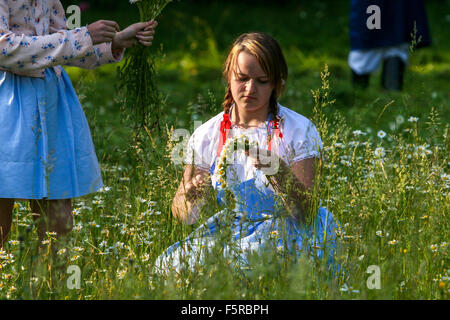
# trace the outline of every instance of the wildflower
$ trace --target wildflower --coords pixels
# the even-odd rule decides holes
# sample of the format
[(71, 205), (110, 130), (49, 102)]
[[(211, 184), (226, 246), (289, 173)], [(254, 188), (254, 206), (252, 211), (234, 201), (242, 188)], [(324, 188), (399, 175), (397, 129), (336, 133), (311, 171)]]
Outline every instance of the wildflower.
[(377, 230), (379, 231), (376, 231), (376, 235), (380, 237), (383, 237), (383, 234), (381, 230)]
[(436, 244), (432, 244), (431, 246), (430, 244), (430, 248), (432, 252), (436, 252), (438, 250), (438, 246)]
[(124, 270), (119, 270), (117, 271), (117, 275), (118, 279), (123, 279), (125, 276), (127, 272), (127, 269), (122, 269)]
[(350, 141), (349, 144), (350, 147), (358, 147), (360, 144), (360, 142), (358, 141)]
[(103, 200), (94, 200), (91, 202), (95, 205), (101, 206), (103, 204)]
[(65, 253), (67, 251), (65, 250), (67, 249), (63, 248), (57, 251), (58, 256), (59, 255), (61, 255)]
[(92, 227), (94, 227), (98, 228), (101, 226), (99, 225), (94, 221), (90, 222), (89, 221), (89, 225)]
[(395, 120), (396, 120), (396, 124), (399, 125), (403, 124), (405, 121), (404, 117), (402, 115), (398, 115)]
[(144, 216), (146, 216), (154, 214), (154, 213), (153, 209), (148, 209), (150, 210), (147, 210), (141, 214)]
[(353, 135), (357, 136), (361, 135), (365, 135), (367, 134), (360, 130), (356, 130), (352, 132), (353, 134)]
[(381, 131), (378, 131), (377, 136), (382, 139), (386, 136), (386, 132), (383, 131), (383, 130), (379, 130)]
[(72, 249), (76, 252), (83, 252), (85, 249), (81, 247), (75, 247)]
[(9, 243), (11, 245), (15, 245), (19, 244), (19, 241), (17, 240), (10, 240)]
[(420, 119), (419, 118), (411, 116), (411, 117), (408, 118), (408, 122), (412, 122), (410, 123), (415, 122), (416, 122)]
[(138, 197), (135, 199), (142, 203), (146, 203), (148, 201), (146, 199), (139, 197)]
[(393, 131), (396, 129), (396, 123), (392, 122), (390, 122), (389, 124), (389, 128), (392, 132)]
[(44, 245), (46, 245), (50, 243), (50, 240), (46, 239), (47, 240), (43, 240), (41, 243)]
[(388, 244), (390, 245), (394, 245), (398, 243), (398, 241), (394, 239), (394, 240), (389, 241)]
[(75, 261), (79, 259), (80, 257), (81, 256), (76, 254), (74, 255), (70, 258), (70, 261)]
[(374, 153), (375, 157), (380, 158), (384, 157), (385, 155), (385, 149), (383, 147), (379, 147), (375, 149)]
[(442, 179), (444, 183), (449, 183), (450, 181), (450, 175), (449, 175), (445, 173), (441, 175), (441, 179)]
[(147, 252), (146, 255), (145, 253), (142, 257), (142, 262), (145, 262), (149, 260), (150, 256)]

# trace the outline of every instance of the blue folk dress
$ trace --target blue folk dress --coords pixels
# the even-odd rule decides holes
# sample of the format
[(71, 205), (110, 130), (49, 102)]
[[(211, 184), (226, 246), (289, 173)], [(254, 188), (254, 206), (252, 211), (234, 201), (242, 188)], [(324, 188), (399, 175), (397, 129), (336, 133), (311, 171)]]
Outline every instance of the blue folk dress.
[(102, 187), (102, 179), (87, 120), (71, 82), (61, 65), (70, 65), (90, 69), (108, 63), (120, 61), (124, 52), (114, 55), (111, 50), (111, 44), (93, 45), (88, 29), (84, 27), (67, 30), (64, 10), (59, 0), (0, 0), (0, 198), (25, 199), (62, 199), (78, 197), (95, 191)]
[[(314, 220), (310, 224), (301, 223), (287, 214), (278, 196), (262, 171), (254, 167), (251, 160), (245, 153), (237, 151), (226, 170), (226, 185), (234, 196), (235, 207), (231, 209), (228, 207), (213, 215), (187, 238), (174, 244), (165, 250), (156, 260), (155, 267), (158, 272), (180, 271), (204, 263), (206, 257), (214, 247), (223, 247), (223, 255), (237, 266), (244, 269), (249, 268), (249, 255), (256, 253), (259, 254), (270, 248), (283, 252), (287, 251), (298, 256), (305, 252), (312, 258), (326, 258), (328, 263), (332, 263), (335, 250), (339, 226), (329, 211), (323, 207), (319, 208)], [(255, 142), (263, 148), (272, 143), (272, 150), (286, 162), (290, 164), (305, 159), (318, 156), (321, 145), (320, 137), (314, 126), (308, 119), (289, 109), (279, 105), (280, 127), (281, 135), (272, 135), (272, 121), (268, 120), (266, 124), (253, 130), (240, 128), (232, 125), (225, 140), (245, 136), (250, 143)], [(216, 151), (220, 144), (220, 130), (224, 115), (221, 113), (198, 128), (190, 138), (185, 163), (194, 165), (201, 169), (210, 171), (212, 184), (217, 191), (219, 204), (227, 204), (226, 190), (221, 182), (218, 166), (219, 161)], [(274, 136), (270, 143), (267, 139), (268, 135)]]

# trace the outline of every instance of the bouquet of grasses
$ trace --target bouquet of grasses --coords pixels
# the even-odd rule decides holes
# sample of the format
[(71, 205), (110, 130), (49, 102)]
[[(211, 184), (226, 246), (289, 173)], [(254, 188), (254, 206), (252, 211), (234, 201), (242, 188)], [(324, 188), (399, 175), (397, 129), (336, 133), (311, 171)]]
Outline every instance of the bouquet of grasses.
[[(150, 48), (141, 45), (137, 45), (132, 48), (125, 59), (124, 64), (118, 71), (119, 75), (119, 91), (121, 92), (122, 102), (127, 110), (133, 110), (129, 113), (135, 115), (135, 126), (136, 132), (143, 128), (148, 132), (152, 130), (160, 130), (159, 118), (160, 118), (161, 105), (163, 101), (162, 96), (158, 90), (156, 80), (155, 57)], [(130, 3), (137, 5), (140, 15), (140, 20), (143, 22), (148, 21), (157, 17), (171, 0), (130, 0)]]

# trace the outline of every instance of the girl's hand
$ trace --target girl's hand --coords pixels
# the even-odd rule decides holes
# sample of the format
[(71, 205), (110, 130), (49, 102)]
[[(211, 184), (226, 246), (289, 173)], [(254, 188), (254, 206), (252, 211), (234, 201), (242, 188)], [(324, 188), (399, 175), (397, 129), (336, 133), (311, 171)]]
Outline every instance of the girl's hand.
[(193, 201), (196, 199), (203, 193), (210, 182), (210, 178), (209, 174), (198, 174), (192, 178), (185, 186), (185, 190), (184, 188), (186, 198), (189, 202)]
[(95, 45), (100, 44), (106, 42), (111, 42), (116, 37), (116, 33), (120, 31), (119, 25), (114, 21), (103, 20), (99, 20), (91, 24), (87, 27), (91, 37), (94, 46)]
[(133, 46), (139, 42), (140, 43), (145, 46), (151, 46), (155, 33), (155, 29), (158, 23), (152, 20), (147, 22), (141, 22), (133, 24), (128, 27), (122, 31), (118, 32), (115, 36), (112, 42), (112, 50), (115, 51), (121, 50), (125, 48), (129, 48)]
[(249, 156), (253, 161), (254, 167), (262, 171), (266, 176), (276, 191), (281, 194), (285, 193), (284, 183), (286, 179), (287, 174), (290, 170), (288, 165), (274, 152), (269, 150), (262, 150), (257, 147), (249, 150)]
[(258, 169), (262, 171), (265, 175), (270, 176), (280, 176), (284, 170), (284, 169), (288, 167), (287, 165), (276, 153), (269, 150), (262, 150), (257, 147), (249, 150), (249, 156), (253, 161), (253, 165)]

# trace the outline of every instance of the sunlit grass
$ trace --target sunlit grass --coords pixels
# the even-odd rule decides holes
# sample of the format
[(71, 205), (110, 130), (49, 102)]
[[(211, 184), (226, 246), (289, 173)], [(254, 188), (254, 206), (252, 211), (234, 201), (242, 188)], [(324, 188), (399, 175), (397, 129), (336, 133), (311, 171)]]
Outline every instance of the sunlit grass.
[[(208, 7), (169, 7), (160, 20), (161, 42), (170, 42), (162, 49), (165, 55), (158, 63), (160, 89), (167, 97), (163, 122), (169, 124), (158, 145), (135, 145), (132, 126), (122, 119), (120, 107), (114, 99), (117, 64), (104, 66), (94, 71), (67, 68), (79, 95), (88, 118), (101, 167), (105, 188), (99, 192), (74, 200), (75, 225), (68, 243), (58, 243), (50, 233), (42, 251), (37, 255), (38, 241), (27, 202), (18, 202), (14, 209), (13, 227), (8, 243), (0, 254), (0, 299), (289, 299), (449, 299), (448, 235), (449, 231), (449, 147), (448, 44), (436, 37), (436, 47), (413, 53), (402, 93), (390, 93), (379, 90), (379, 74), (375, 74), (367, 91), (354, 91), (346, 65), (346, 34), (326, 40), (333, 31), (314, 27), (325, 17), (344, 29), (345, 19), (331, 15), (325, 5), (315, 3), (310, 5), (289, 5), (293, 20), (286, 19), (286, 28), (275, 19), (254, 22), (253, 18), (260, 16), (280, 17), (284, 10), (259, 8), (248, 17), (252, 21), (235, 22), (241, 7), (231, 4), (226, 9), (215, 3)], [(183, 172), (183, 168), (170, 162), (170, 153), (178, 142), (168, 139), (173, 129), (186, 128), (192, 133), (194, 120), (205, 120), (219, 112), (224, 90), (221, 78), (221, 67), (227, 49), (235, 35), (251, 28), (268, 30), (278, 36), (290, 65), (290, 76), (281, 103), (317, 121), (324, 141), (324, 161), (320, 181), (320, 200), (338, 219), (343, 229), (340, 237), (341, 249), (334, 258), (343, 272), (330, 276), (323, 261), (312, 261), (304, 255), (297, 260), (275, 252), (254, 258), (252, 270), (244, 272), (219, 255), (209, 256), (201, 269), (162, 276), (154, 272), (153, 263), (163, 250), (186, 237), (209, 216), (221, 209), (212, 202), (195, 226), (180, 225), (171, 215), (171, 202)], [(330, 68), (329, 87), (324, 89), (335, 102), (321, 110), (325, 119), (313, 111), (316, 104), (311, 91), (322, 87), (321, 71), (326, 63)], [(69, 265), (78, 265), (82, 271), (81, 289), (68, 290), (66, 270)], [(368, 267), (372, 265), (380, 266), (381, 290), (367, 288)], [(449, 24), (440, 18), (430, 20), (433, 28)], [(305, 23), (292, 34), (293, 26), (314, 16), (314, 23)], [(433, 17), (443, 9), (435, 4), (429, 11)], [(48, 255), (52, 246), (58, 246), (54, 259)], [(199, 18), (187, 20), (193, 11)]]

